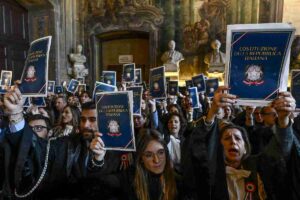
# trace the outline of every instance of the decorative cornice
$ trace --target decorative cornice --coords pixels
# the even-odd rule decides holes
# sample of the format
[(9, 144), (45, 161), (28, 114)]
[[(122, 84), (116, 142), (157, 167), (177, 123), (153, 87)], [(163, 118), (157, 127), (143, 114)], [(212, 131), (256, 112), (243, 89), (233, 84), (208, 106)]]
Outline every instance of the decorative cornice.
[(99, 33), (117, 30), (140, 30), (149, 31), (157, 30), (159, 26), (163, 23), (164, 19), (164, 15), (163, 11), (159, 8), (152, 6), (148, 5), (146, 6), (127, 6), (120, 8), (118, 12), (112, 13), (109, 15), (104, 16), (102, 11), (98, 16), (91, 14), (87, 17), (86, 24), (86, 29), (88, 32), (88, 36)]

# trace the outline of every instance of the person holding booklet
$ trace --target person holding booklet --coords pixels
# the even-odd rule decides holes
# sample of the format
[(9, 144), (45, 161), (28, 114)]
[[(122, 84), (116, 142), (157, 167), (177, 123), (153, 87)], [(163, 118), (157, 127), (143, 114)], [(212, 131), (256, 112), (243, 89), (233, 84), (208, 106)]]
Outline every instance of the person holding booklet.
[(88, 199), (96, 193), (102, 193), (101, 188), (94, 189), (93, 178), (87, 176), (89, 171), (88, 166), (92, 159), (89, 149), (89, 144), (97, 130), (96, 111), (95, 104), (91, 103), (82, 104), (82, 111), (80, 121), (80, 133), (69, 137), (51, 138), (48, 141), (39, 137), (29, 125), (24, 121), (22, 95), (17, 86), (13, 89), (8, 91), (5, 95), (4, 100), (5, 110), (9, 117), (10, 131), (6, 132), (4, 136), (2, 145), (0, 147), (0, 164), (0, 184), (3, 198), (55, 199), (56, 198), (66, 199), (71, 198)]
[[(167, 146), (163, 139), (158, 131), (151, 129), (142, 129), (137, 137), (137, 142), (136, 161), (134, 166), (121, 173), (117, 174), (104, 175), (99, 178), (99, 182), (103, 185), (108, 185), (115, 194), (115, 199), (130, 200), (174, 200), (178, 199), (178, 195), (174, 172), (172, 168)], [(101, 149), (101, 142), (98, 138), (94, 138), (90, 146), (94, 154), (95, 158), (100, 163), (103, 159), (103, 155)], [(103, 165), (99, 165), (99, 170), (107, 164), (104, 161)]]
[(212, 104), (207, 115), (195, 130), (190, 140), (188, 153), (184, 165), (186, 170), (184, 173), (185, 194), (191, 199), (211, 199), (209, 200), (224, 199), (232, 200), (239, 199), (299, 199), (299, 181), (299, 166), (300, 156), (299, 149), (300, 147), (299, 142), (294, 135), (291, 125), (290, 114), (295, 110), (295, 101), (289, 92), (281, 92), (278, 98), (273, 101), (272, 105), (277, 111), (278, 115), (278, 119), (274, 128), (274, 134), (270, 142), (260, 154), (256, 156), (251, 156), (251, 146), (245, 129), (239, 126), (232, 124), (223, 124), (223, 126), (218, 126), (218, 121), (216, 118), (216, 113), (220, 107), (229, 106), (235, 103), (237, 98), (236, 96), (224, 92), (228, 90), (228, 87), (219, 87), (214, 96)]

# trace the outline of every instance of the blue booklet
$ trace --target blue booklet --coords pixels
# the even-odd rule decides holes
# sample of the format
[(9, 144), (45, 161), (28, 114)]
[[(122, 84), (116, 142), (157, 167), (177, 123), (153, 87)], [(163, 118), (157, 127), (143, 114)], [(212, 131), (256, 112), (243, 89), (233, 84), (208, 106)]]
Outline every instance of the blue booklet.
[(193, 81), (191, 80), (187, 80), (185, 81), (186, 85), (186, 89), (187, 89), (194, 86), (193, 83)]
[(203, 74), (199, 74), (199, 75), (192, 77), (192, 81), (194, 86), (197, 87), (198, 92), (205, 92), (206, 90), (205, 78)]
[(21, 79), (21, 83), (19, 88), (21, 92), (24, 97), (29, 96), (42, 96), (47, 97), (48, 71), (48, 62), (52, 36), (48, 36), (36, 40), (31, 43), (27, 56)]
[(46, 105), (45, 98), (43, 97), (32, 97), (30, 101), (30, 103), (39, 107), (46, 107)]
[(287, 86), (289, 61), (291, 45), (294, 37), (295, 28), (293, 28), (290, 24), (280, 23), (270, 23), (268, 24), (255, 24), (229, 25), (227, 31), (226, 54), (227, 65), (225, 75), (225, 85), (227, 85), (231, 88), (230, 93), (237, 95), (239, 98), (237, 103), (241, 105), (258, 105), (265, 106), (277, 97), (279, 91), (287, 91)]
[(142, 82), (142, 69), (141, 68), (137, 68), (136, 70), (135, 68), (135, 84), (141, 84)]
[(165, 66), (163, 66), (159, 67), (150, 69), (150, 73), (149, 77), (150, 83), (150, 94), (153, 98), (158, 99), (162, 99), (166, 98), (166, 91), (165, 84), (166, 86), (165, 77)]
[(133, 123), (132, 102), (133, 100), (132, 91), (122, 91), (118, 92), (109, 92), (97, 93), (96, 98), (97, 115), (98, 129), (100, 133), (102, 133), (101, 139), (102, 139), (105, 145), (105, 149), (109, 150), (128, 151), (135, 151), (136, 149), (135, 145), (134, 128)]
[(219, 85), (219, 83), (218, 78), (213, 78), (205, 80), (206, 86), (206, 94), (208, 97), (212, 97), (214, 96), (214, 92), (218, 89)]
[(55, 94), (58, 94), (63, 93), (64, 89), (63, 91), (63, 86), (55, 86)]
[(143, 87), (141, 86), (135, 86), (131, 87), (126, 88), (128, 89), (126, 90), (131, 91), (133, 92), (133, 114), (141, 115), (141, 104), (143, 92)]
[(116, 72), (114, 71), (104, 71), (102, 72), (103, 78), (103, 82), (110, 85), (116, 86)]
[(122, 78), (124, 82), (135, 82), (135, 64), (133, 63), (129, 63), (131, 64), (124, 64), (123, 67), (123, 71)]
[(95, 84), (93, 94), (93, 99), (95, 99), (95, 97), (96, 93), (105, 92), (112, 92), (117, 91), (117, 90), (116, 86), (114, 86), (101, 82), (95, 82)]
[(53, 93), (55, 92), (55, 81), (48, 81), (48, 89), (47, 87), (48, 92)]
[(299, 109), (300, 109), (300, 70), (292, 70), (291, 73), (291, 93), (294, 98), (295, 98), (296, 102), (296, 108)]
[(197, 87), (192, 87), (188, 88), (190, 98), (192, 101), (192, 107), (195, 108), (199, 108), (200, 103), (199, 102), (199, 95), (197, 89)]
[(0, 85), (3, 86), (7, 86), (7, 87), (11, 86), (12, 78), (12, 71), (10, 71), (2, 70), (1, 73), (1, 80)]
[(77, 88), (79, 84), (79, 81), (75, 79), (71, 79), (71, 82), (70, 80), (69, 84), (67, 88), (67, 91), (73, 94), (77, 91)]
[(178, 81), (169, 81), (168, 84), (168, 91), (169, 95), (177, 95), (178, 91), (179, 93), (178, 86)]

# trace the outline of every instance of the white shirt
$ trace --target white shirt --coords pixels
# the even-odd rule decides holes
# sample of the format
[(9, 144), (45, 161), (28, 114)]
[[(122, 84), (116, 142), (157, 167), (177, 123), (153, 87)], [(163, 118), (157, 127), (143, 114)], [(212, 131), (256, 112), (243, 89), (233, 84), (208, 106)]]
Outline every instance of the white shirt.
[(249, 171), (240, 169), (236, 169), (229, 166), (226, 166), (226, 175), (228, 191), (230, 200), (243, 200), (245, 196), (245, 184), (244, 179), (248, 177), (252, 173)]
[(167, 146), (169, 151), (170, 157), (174, 164), (179, 164), (181, 159), (180, 142), (180, 140), (175, 138), (173, 135), (170, 135), (170, 140)]

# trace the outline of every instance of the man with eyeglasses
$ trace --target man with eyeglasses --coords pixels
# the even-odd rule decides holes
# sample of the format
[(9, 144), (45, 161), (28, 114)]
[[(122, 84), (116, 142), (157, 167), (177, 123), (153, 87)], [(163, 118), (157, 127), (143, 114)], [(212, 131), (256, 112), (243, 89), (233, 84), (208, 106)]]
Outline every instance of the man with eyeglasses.
[(260, 114), (261, 112), (261, 114), (263, 121), (265, 127), (272, 127), (276, 122), (277, 117), (277, 113), (275, 109), (273, 107), (269, 106), (266, 106), (262, 108)]
[(33, 115), (29, 115), (28, 118), (28, 123), (29, 125), (36, 134), (39, 137), (44, 139), (48, 139), (48, 131), (50, 128), (50, 120), (42, 115), (40, 114), (37, 114)]
[[(273, 135), (272, 127), (276, 124), (277, 114), (276, 110), (272, 107), (270, 106), (266, 106), (262, 108), (261, 109), (259, 113), (259, 108), (255, 109), (253, 108), (251, 112), (249, 110), (248, 115), (246, 113), (246, 125), (249, 136), (250, 143), (252, 148), (251, 152), (253, 155), (258, 154), (261, 152), (270, 141)], [(251, 116), (252, 124), (247, 122), (247, 118), (248, 120), (250, 115)], [(258, 120), (262, 121), (262, 124), (256, 122)], [(254, 113), (254, 117), (253, 119), (253, 115)], [(261, 115), (261, 119), (260, 117), (259, 115)]]

